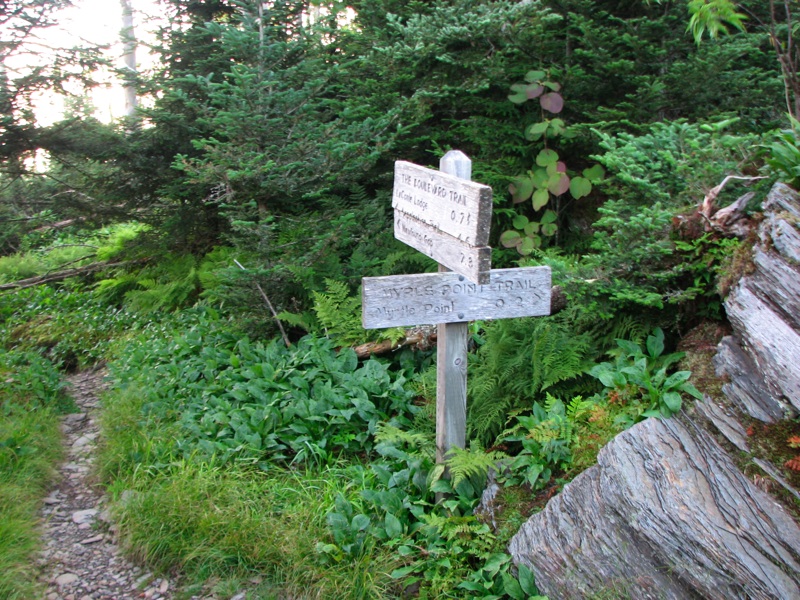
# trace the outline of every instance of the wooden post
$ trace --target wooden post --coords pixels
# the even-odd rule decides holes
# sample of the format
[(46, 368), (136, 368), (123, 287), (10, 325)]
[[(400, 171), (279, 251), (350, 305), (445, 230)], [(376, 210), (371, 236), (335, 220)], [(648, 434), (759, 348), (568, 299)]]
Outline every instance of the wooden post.
[[(442, 463), (449, 449), (454, 446), (464, 449), (466, 442), (467, 353), (468, 331), (468, 321), (438, 324), (437, 359), (437, 412), (436, 435), (436, 462)], [(472, 161), (461, 151), (451, 150), (440, 159), (440, 171), (471, 181)], [(450, 269), (439, 265), (439, 272), (446, 272)]]

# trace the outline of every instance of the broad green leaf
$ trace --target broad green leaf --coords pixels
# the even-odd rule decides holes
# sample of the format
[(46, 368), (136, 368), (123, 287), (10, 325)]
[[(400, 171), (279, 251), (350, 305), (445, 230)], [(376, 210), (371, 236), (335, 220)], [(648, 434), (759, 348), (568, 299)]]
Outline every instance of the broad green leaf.
[(649, 355), (654, 358), (660, 356), (664, 350), (664, 334), (662, 328), (655, 328), (653, 335), (648, 336), (646, 344)]
[(521, 104), (528, 100), (527, 93), (527, 85), (523, 84), (513, 84), (511, 87), (512, 93), (508, 95), (508, 99), (513, 103), (517, 104)]
[(532, 205), (534, 210), (536, 211), (540, 210), (548, 203), (550, 198), (548, 189), (538, 189), (533, 193), (532, 198)]
[(692, 384), (688, 382), (681, 385), (678, 389), (684, 392), (689, 394), (698, 399), (703, 399), (703, 394)]
[(680, 411), (682, 402), (680, 394), (676, 392), (667, 392), (662, 395), (662, 401), (665, 406), (674, 414)]
[(535, 187), (538, 189), (546, 188), (549, 180), (549, 176), (547, 172), (546, 168), (537, 167), (532, 171), (529, 172)]
[(605, 173), (604, 169), (601, 165), (597, 164), (589, 168), (584, 169), (582, 173), (584, 177), (594, 184), (600, 181), (605, 177)]
[(561, 91), (560, 90), (562, 85), (556, 82), (546, 81), (542, 81), (542, 85), (550, 89), (555, 92)]
[(399, 519), (394, 515), (390, 513), (387, 513), (384, 520), (385, 529), (389, 538), (392, 539), (401, 537), (403, 532), (403, 528), (401, 523)]
[(534, 221), (529, 223), (525, 226), (524, 231), (525, 235), (530, 236), (539, 232), (540, 224), (539, 222)]
[(534, 188), (533, 181), (528, 177), (523, 176), (515, 178), (513, 182), (509, 186), (509, 191), (512, 196), (512, 201), (516, 204), (528, 200), (532, 195)]
[(526, 256), (532, 253), (535, 248), (539, 246), (538, 242), (540, 238), (537, 236), (527, 236), (523, 238), (520, 244), (517, 248), (518, 252), (523, 255)]
[(520, 584), (510, 573), (504, 572), (502, 575), (503, 586), (505, 594), (506, 594), (515, 600), (526, 600), (526, 596), (523, 591)]
[(370, 520), (368, 516), (363, 514), (356, 514), (353, 518), (351, 524), (351, 529), (358, 531), (363, 531), (367, 529), (370, 524)]
[(527, 72), (524, 78), (527, 82), (532, 83), (540, 81), (547, 75), (544, 71), (536, 70), (532, 70)]
[(557, 219), (557, 214), (554, 210), (548, 209), (543, 214), (541, 218), (541, 223), (544, 224), (555, 223)]
[(538, 589), (536, 585), (533, 572), (524, 564), (518, 564), (518, 572), (519, 582), (524, 593), (528, 596), (538, 594)]
[(537, 139), (543, 135), (551, 124), (549, 121), (546, 120), (541, 122), (533, 124), (528, 127), (526, 131), (526, 135), (527, 139), (532, 140)]
[(588, 195), (592, 189), (592, 185), (590, 181), (583, 177), (572, 177), (570, 184), (570, 192), (574, 199), (579, 199)]
[(550, 164), (556, 163), (559, 158), (558, 153), (551, 149), (544, 149), (539, 152), (536, 158), (536, 164), (542, 167), (546, 167)]
[(519, 232), (512, 230), (507, 230), (501, 234), (500, 238), (500, 242), (504, 247), (509, 248), (518, 246), (522, 242), (522, 237)]
[(502, 553), (495, 553), (490, 555), (484, 565), (482, 570), (493, 575), (499, 572), (503, 565), (509, 562), (511, 558), (509, 555)]
[(399, 579), (405, 577), (410, 574), (414, 572), (417, 567), (414, 565), (410, 565), (408, 566), (396, 569), (391, 573), (390, 577), (393, 579)]
[(670, 375), (664, 382), (663, 386), (667, 389), (675, 387), (683, 383), (689, 379), (691, 375), (691, 371), (679, 371)]
[(524, 215), (517, 215), (512, 222), (513, 226), (517, 229), (523, 229), (529, 222), (528, 218)]

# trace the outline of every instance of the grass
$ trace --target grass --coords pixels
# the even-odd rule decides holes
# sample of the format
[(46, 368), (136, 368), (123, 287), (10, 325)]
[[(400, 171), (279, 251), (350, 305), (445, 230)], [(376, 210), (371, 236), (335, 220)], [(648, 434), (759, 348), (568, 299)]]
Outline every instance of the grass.
[(141, 469), (125, 480), (118, 480), (112, 488), (117, 497), (116, 512), (123, 543), (135, 558), (158, 570), (166, 570), (177, 566), (192, 580), (245, 581), (256, 575), (265, 580), (259, 586), (264, 593), (278, 593), (295, 598), (382, 598), (393, 584), (389, 574), (398, 565), (392, 556), (376, 547), (351, 562), (331, 563), (329, 558), (315, 551), (317, 543), (330, 538), (325, 518), (339, 492), (355, 500), (359, 490), (354, 468), (330, 468), (321, 473), (280, 470), (268, 473), (255, 470), (224, 468), (183, 460), (155, 474)]
[(9, 411), (0, 418), (0, 598), (8, 600), (42, 597), (36, 581), (35, 554), (40, 547), (37, 511), (54, 473), (54, 466), (61, 457), (62, 448), (58, 421), (52, 409), (44, 408), (28, 412), (20, 410)]

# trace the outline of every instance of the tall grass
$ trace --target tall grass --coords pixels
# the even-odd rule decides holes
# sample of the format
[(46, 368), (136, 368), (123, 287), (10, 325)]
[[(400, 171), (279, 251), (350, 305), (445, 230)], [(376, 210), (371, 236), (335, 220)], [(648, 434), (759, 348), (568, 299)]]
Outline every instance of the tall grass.
[(75, 405), (64, 393), (60, 375), (52, 363), (33, 353), (14, 351), (8, 352), (0, 348), (0, 599), (27, 599), (39, 597), (34, 566), (36, 553), (40, 545), (37, 511), (55, 472), (55, 464), (63, 457), (58, 415), (71, 409)]
[(178, 567), (195, 582), (214, 580), (232, 581), (247, 580), (256, 575), (264, 581), (259, 585), (258, 597), (327, 598), (384, 598), (394, 583), (389, 575), (398, 565), (394, 556), (377, 547), (357, 560), (335, 564), (316, 550), (317, 543), (331, 537), (325, 519), (339, 493), (358, 503), (359, 493), (367, 483), (367, 471), (358, 465), (329, 467), (321, 471), (272, 468), (267, 473), (251, 466), (216, 465), (191, 458), (173, 459), (171, 451), (175, 438), (174, 424), (147, 416), (147, 394), (130, 387), (106, 396), (102, 425), (105, 434), (99, 462), (102, 475), (109, 482), (123, 543), (133, 557), (160, 571)]

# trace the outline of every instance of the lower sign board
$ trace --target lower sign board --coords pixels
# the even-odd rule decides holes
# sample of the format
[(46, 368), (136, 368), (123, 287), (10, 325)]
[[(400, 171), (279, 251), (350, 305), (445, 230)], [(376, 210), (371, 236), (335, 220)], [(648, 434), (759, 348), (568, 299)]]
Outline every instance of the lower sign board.
[(469, 281), (463, 276), (452, 272), (419, 274), (366, 278), (362, 278), (362, 325), (367, 329), (520, 317), (549, 315), (551, 298), (551, 272), (549, 266), (491, 270), (488, 284), (480, 284)]
[(491, 248), (487, 246), (474, 247), (458, 240), (415, 218), (400, 211), (395, 210), (394, 229), (395, 238), (418, 250), (454, 272), (463, 275), (475, 283), (488, 284), (490, 280), (491, 256)]

